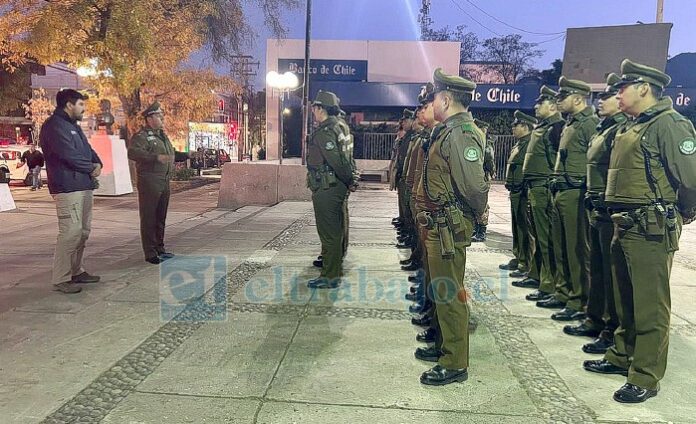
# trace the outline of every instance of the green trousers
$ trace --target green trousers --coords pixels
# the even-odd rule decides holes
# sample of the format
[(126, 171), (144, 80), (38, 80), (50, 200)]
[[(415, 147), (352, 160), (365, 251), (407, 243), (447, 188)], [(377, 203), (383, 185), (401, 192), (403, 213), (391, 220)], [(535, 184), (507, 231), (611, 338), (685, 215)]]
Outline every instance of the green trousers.
[[(625, 230), (615, 225), (611, 247), (612, 269), (614, 282), (616, 305), (620, 324), (615, 333), (615, 345), (605, 355), (605, 359), (617, 366), (628, 369), (628, 383), (644, 388), (654, 390), (664, 375), (667, 364), (671, 307), (671, 302), (669, 282), (674, 252), (668, 252), (666, 237), (650, 237), (645, 235), (638, 225)], [(677, 234), (681, 233), (681, 218), (677, 225)]]
[(345, 199), (343, 203), (342, 213), (343, 235), (344, 233), (343, 240), (343, 249), (342, 254), (344, 258), (347, 253), (349, 242), (349, 228), (350, 224), (349, 219), (349, 213), (348, 202), (350, 191), (347, 192)]
[(347, 187), (339, 181), (337, 185), (333, 186), (328, 189), (320, 189), (312, 193), (312, 200), (314, 209), (317, 231), (321, 241), (323, 262), (321, 277), (332, 279), (341, 277), (342, 273), (342, 259), (343, 261), (345, 226), (344, 219), (346, 204), (346, 199)]
[(591, 211), (587, 211), (589, 224), (590, 265), (589, 284), (589, 291), (587, 297), (587, 317), (585, 322), (588, 327), (605, 332), (607, 336), (612, 335), (618, 326), (618, 318), (614, 298), (614, 292), (611, 268), (611, 258), (610, 249), (613, 236), (613, 224), (606, 209), (595, 209)]
[(513, 255), (518, 261), (518, 269), (524, 272), (528, 271), (530, 266), (529, 257), (531, 250), (530, 245), (529, 228), (527, 224), (527, 198), (524, 192), (510, 192), (512, 233), (513, 239)]
[(455, 254), (450, 257), (443, 257), (441, 253), (440, 236), (437, 228), (426, 231), (424, 243), (427, 256), (427, 263), (432, 294), (435, 305), (435, 314), (440, 330), (440, 340), (436, 340), (436, 346), (443, 352), (438, 362), (441, 366), (450, 369), (468, 368), (469, 362), (469, 332), (468, 328), (470, 315), (464, 283), (466, 259), (466, 247), (470, 245), (473, 228), (473, 219), (465, 218), (464, 230), (454, 235)]
[(529, 241), (527, 257), (528, 259), (528, 268), (527, 277), (541, 282), (541, 277), (540, 275), (543, 261), (541, 255), (541, 250), (537, 248), (537, 241), (534, 235), (536, 233), (528, 191), (524, 190), (520, 202), (524, 205), (527, 230), (526, 236), (528, 237)]
[(165, 226), (170, 195), (169, 182), (161, 177), (147, 176), (138, 176), (137, 181), (141, 241), (145, 259), (157, 257), (161, 253), (165, 252), (164, 242)]
[(547, 293), (554, 293), (559, 280), (559, 273), (557, 268), (552, 237), (552, 220), (554, 216), (550, 191), (546, 187), (540, 186), (529, 188), (528, 193), (534, 231), (533, 235), (536, 241), (535, 248), (541, 258), (541, 266), (539, 270), (540, 291)]
[(585, 189), (569, 189), (557, 192), (553, 199), (556, 216), (553, 227), (555, 233), (554, 240), (554, 250), (562, 277), (562, 284), (558, 284), (556, 288), (556, 295), (558, 299), (566, 302), (566, 307), (576, 311), (582, 311), (587, 301), (589, 265), (588, 220), (584, 205)]
[(407, 187), (404, 178), (400, 178), (396, 183), (397, 192), (398, 198), (398, 202), (399, 218), (403, 221), (407, 220), (407, 215), (408, 203), (406, 198), (407, 192), (406, 194)]

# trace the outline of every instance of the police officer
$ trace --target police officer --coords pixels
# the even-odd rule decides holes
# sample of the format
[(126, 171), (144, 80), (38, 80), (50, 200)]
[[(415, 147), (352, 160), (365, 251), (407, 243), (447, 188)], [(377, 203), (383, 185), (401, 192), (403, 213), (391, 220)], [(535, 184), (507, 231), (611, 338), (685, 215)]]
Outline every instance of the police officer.
[[(474, 119), (475, 124), (484, 134), (486, 141), (486, 146), (484, 150), (484, 175), (489, 185), (495, 174), (495, 166), (493, 142), (491, 138), (488, 136), (489, 124), (486, 122), (478, 119)], [(488, 206), (482, 215), (477, 217), (472, 238), (472, 242), (485, 242), (489, 215), (489, 208)]]
[(174, 161), (184, 161), (188, 158), (188, 154), (175, 151), (169, 139), (163, 131), (163, 112), (159, 103), (155, 102), (141, 113), (146, 123), (141, 130), (132, 138), (128, 152), (128, 158), (136, 162), (136, 167), (140, 223), (141, 242), (146, 262), (158, 264), (174, 256), (165, 250), (164, 243), (165, 226), (170, 194), (169, 184), (174, 168)]
[(620, 111), (617, 95), (618, 89), (612, 85), (620, 81), (620, 77), (612, 72), (607, 78), (605, 91), (599, 94), (598, 113), (602, 120), (599, 125), (597, 134), (591, 140), (587, 154), (587, 192), (585, 200), (590, 226), (589, 230), (590, 258), (589, 291), (587, 295), (586, 318), (582, 323), (576, 326), (566, 326), (563, 331), (568, 335), (597, 337), (592, 343), (585, 344), (582, 348), (586, 353), (603, 354), (613, 343), (614, 332), (618, 325), (618, 318), (614, 301), (611, 272), (610, 247), (613, 231), (613, 225), (604, 202), (604, 194), (611, 150), (615, 135), (619, 129), (627, 120), (626, 115)]
[(353, 169), (342, 148), (347, 136), (338, 121), (339, 105), (338, 99), (334, 93), (319, 90), (312, 105), (313, 116), (318, 125), (312, 135), (307, 151), (308, 185), (311, 191), (318, 234), (321, 240), (323, 265), (320, 277), (309, 281), (307, 286), (318, 289), (339, 287), (342, 274), (342, 264), (344, 249), (344, 205), (349, 187), (355, 184)]
[(434, 137), (424, 162), (423, 177), (424, 191), (427, 198), (425, 210), (419, 213), (418, 223), (426, 228), (425, 245), (433, 297), (436, 304), (436, 316), (440, 330), (439, 338), (433, 347), (416, 349), (416, 358), (439, 363), (421, 375), (420, 382), (429, 385), (441, 385), (465, 381), (468, 377), (467, 370), (469, 363), (469, 342), (468, 335), (469, 313), (464, 285), (466, 246), (470, 245), (475, 217), (483, 213), (487, 203), (488, 187), (483, 174), (483, 153), (485, 146), (484, 134), (475, 126), (468, 108), (472, 100), (476, 84), (460, 77), (446, 75), (438, 68), (434, 74), (435, 97), (434, 102), (435, 117), (445, 125)]
[[(420, 105), (415, 111), (415, 120), (412, 127), (415, 133), (412, 138), (404, 165), (404, 171), (403, 173), (406, 185), (406, 195), (410, 217), (415, 217), (414, 201), (415, 191), (415, 180), (417, 172), (417, 168), (419, 152), (422, 152), (423, 137), (429, 137), (429, 133), (422, 123), (422, 108)], [(420, 269), (422, 265), (422, 257), (421, 241), (418, 236), (419, 232), (413, 221), (412, 236), (413, 240), (412, 251), (407, 263), (402, 264), (401, 269), (405, 271), (416, 271)]]
[[(529, 211), (532, 222), (530, 227), (535, 243), (534, 250), (541, 260), (541, 266), (539, 272), (540, 280), (529, 277), (523, 280), (513, 282), (513, 286), (539, 289), (525, 296), (527, 300), (536, 301), (538, 306), (545, 305), (547, 301), (557, 302), (553, 295), (556, 285), (559, 280), (551, 235), (552, 221), (551, 208), (551, 194), (548, 187), (548, 179), (552, 173), (557, 153), (564, 121), (557, 109), (555, 98), (557, 93), (545, 85), (540, 88), (540, 96), (536, 99), (535, 113), (540, 122), (532, 133), (525, 155), (523, 166), (524, 183), (527, 190), (529, 201)], [(552, 304), (551, 307), (558, 307), (564, 304)]]
[(587, 169), (587, 149), (591, 139), (595, 134), (599, 121), (592, 108), (587, 101), (592, 89), (584, 81), (567, 79), (563, 75), (559, 80), (559, 89), (557, 100), (559, 110), (568, 115), (567, 121), (562, 133), (554, 171), (554, 177), (552, 189), (555, 193), (553, 202), (557, 216), (558, 223), (555, 227), (560, 245), (555, 245), (557, 262), (560, 266), (564, 284), (557, 287), (556, 298), (566, 302), (564, 309), (553, 314), (550, 318), (560, 321), (569, 321), (585, 318), (584, 308), (588, 291), (587, 284), (589, 273), (589, 253), (588, 230), (589, 225), (584, 205)]
[[(507, 164), (505, 188), (510, 192), (512, 230), (513, 240), (513, 254), (515, 258), (515, 269), (520, 273), (516, 275), (523, 275), (529, 272), (533, 258), (530, 234), (530, 229), (527, 222), (527, 208), (528, 200), (526, 190), (524, 186), (523, 163), (532, 132), (537, 122), (535, 118), (518, 110), (514, 111), (514, 120), (512, 124), (512, 133), (517, 141), (511, 150)], [(538, 270), (535, 266), (535, 271), (531, 277), (538, 281)]]
[(411, 248), (414, 242), (413, 238), (414, 224), (408, 205), (408, 194), (404, 171), (404, 165), (413, 139), (417, 134), (413, 128), (415, 115), (415, 111), (408, 109), (404, 109), (401, 121), (401, 125), (405, 132), (404, 136), (400, 139), (395, 162), (396, 182), (396, 186), (398, 194), (399, 208), (399, 213), (402, 225), (399, 232), (397, 248)]
[(589, 371), (627, 376), (627, 383), (614, 393), (614, 400), (624, 403), (639, 403), (657, 395), (667, 364), (671, 307), (669, 279), (674, 252), (678, 250), (682, 224), (692, 222), (696, 216), (696, 133), (691, 122), (674, 110), (671, 98), (662, 96), (663, 89), (670, 83), (671, 77), (657, 69), (625, 59), (621, 65), (622, 80), (618, 84), (619, 90), (618, 97), (621, 110), (635, 119), (617, 131), (611, 153), (605, 195), (605, 201), (614, 223), (614, 236), (611, 247), (612, 270), (616, 289), (615, 296), (620, 325), (615, 334), (615, 345), (607, 351), (603, 360), (585, 361), (584, 368)]

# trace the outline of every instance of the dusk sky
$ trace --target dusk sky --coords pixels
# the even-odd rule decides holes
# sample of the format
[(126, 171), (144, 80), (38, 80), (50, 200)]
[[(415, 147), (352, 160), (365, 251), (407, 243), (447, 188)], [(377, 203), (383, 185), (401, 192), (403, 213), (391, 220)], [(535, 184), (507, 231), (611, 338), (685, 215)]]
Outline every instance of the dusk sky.
[[(431, 13), (435, 28), (446, 26), (454, 27), (463, 24), (482, 39), (515, 33), (521, 34), (526, 41), (539, 43), (546, 52), (534, 65), (540, 69), (548, 68), (554, 59), (563, 57), (565, 41), (563, 34), (558, 34), (569, 28), (578, 27), (635, 24), (638, 20), (647, 23), (655, 23), (656, 0), (613, 1), (606, 0), (432, 0)], [(421, 0), (313, 0), (313, 20), (312, 37), (316, 39), (399, 40), (415, 40), (419, 38), (419, 26), (417, 21)], [(696, 15), (696, 0), (665, 0), (664, 21), (674, 24), (671, 34), (669, 55), (696, 51), (696, 37), (693, 32)], [(304, 38), (304, 5), (299, 9), (288, 13), (284, 20), (289, 30), (288, 38)], [(262, 61), (255, 87), (261, 88), (265, 74), (265, 40), (271, 35), (266, 31), (259, 31), (255, 46), (249, 53)], [(261, 23), (258, 12), (253, 14), (252, 21)]]

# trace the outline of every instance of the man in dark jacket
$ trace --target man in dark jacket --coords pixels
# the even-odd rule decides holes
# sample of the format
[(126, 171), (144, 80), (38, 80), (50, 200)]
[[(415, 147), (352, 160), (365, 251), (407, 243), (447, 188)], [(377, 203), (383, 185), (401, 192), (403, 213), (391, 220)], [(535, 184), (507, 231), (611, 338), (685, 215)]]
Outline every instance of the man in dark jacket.
[(26, 164), (32, 176), (32, 192), (42, 187), (41, 175), (40, 174), (44, 164), (44, 158), (42, 153), (36, 149), (35, 145), (31, 143), (30, 149), (24, 152), (23, 153), (17, 166), (18, 168), (25, 164)]
[(65, 89), (58, 92), (56, 98), (57, 108), (51, 117), (43, 124), (40, 135), (40, 144), (44, 153), (46, 164), (49, 190), (56, 202), (59, 229), (54, 258), (52, 282), (56, 290), (66, 293), (76, 293), (81, 291), (80, 283), (98, 283), (99, 277), (88, 274), (83, 267), (83, 255), (85, 244), (90, 234), (93, 202), (93, 191), (102, 167), (102, 163), (95, 151), (91, 148), (85, 135), (77, 123), (83, 116), (86, 97), (76, 90)]

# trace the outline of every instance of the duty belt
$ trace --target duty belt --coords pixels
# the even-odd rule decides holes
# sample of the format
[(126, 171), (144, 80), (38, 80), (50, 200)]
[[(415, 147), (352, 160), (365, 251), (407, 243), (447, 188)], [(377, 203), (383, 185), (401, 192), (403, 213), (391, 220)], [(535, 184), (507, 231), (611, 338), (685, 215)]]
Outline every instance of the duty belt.
[(528, 187), (530, 188), (539, 187), (548, 187), (548, 183), (547, 179), (533, 179), (531, 180), (525, 180), (523, 184)]

